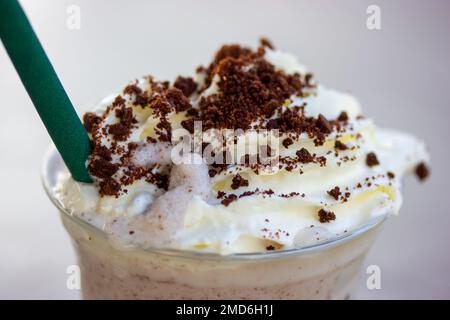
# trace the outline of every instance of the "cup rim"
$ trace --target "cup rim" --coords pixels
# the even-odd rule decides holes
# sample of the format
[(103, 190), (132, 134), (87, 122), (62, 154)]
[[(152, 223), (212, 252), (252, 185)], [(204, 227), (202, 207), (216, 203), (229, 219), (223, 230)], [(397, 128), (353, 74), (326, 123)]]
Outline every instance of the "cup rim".
[[(272, 251), (241, 253), (235, 253), (224, 255), (216, 253), (203, 252), (175, 249), (168, 249), (152, 247), (144, 247), (137, 245), (121, 245), (120, 248), (127, 250), (139, 250), (161, 255), (192, 258), (210, 260), (266, 260), (275, 259), (283, 257), (311, 254), (316, 253), (341, 245), (359, 237), (381, 225), (387, 218), (389, 214), (384, 214), (371, 219), (366, 223), (355, 229), (351, 230), (344, 234), (340, 235), (319, 243), (298, 248), (294, 248)], [(55, 207), (66, 217), (76, 224), (99, 234), (106, 240), (107, 236), (106, 232), (73, 214), (57, 196), (55, 191), (56, 183), (59, 175), (68, 171), (60, 155), (52, 143), (46, 152), (45, 152), (41, 166), (41, 182), (48, 197)], [(61, 167), (55, 170), (54, 165)]]

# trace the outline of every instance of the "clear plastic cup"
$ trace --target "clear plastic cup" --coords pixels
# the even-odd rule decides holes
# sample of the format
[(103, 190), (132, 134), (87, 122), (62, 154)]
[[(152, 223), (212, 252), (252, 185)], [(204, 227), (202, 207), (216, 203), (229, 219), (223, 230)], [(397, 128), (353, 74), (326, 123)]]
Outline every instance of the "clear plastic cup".
[(64, 225), (71, 237), (76, 251), (81, 272), (81, 284), (83, 298), (88, 299), (344, 299), (349, 298), (352, 291), (352, 285), (363, 261), (385, 217), (380, 217), (357, 229), (330, 241), (297, 249), (244, 254), (220, 255), (151, 248), (127, 247), (118, 247), (110, 242), (104, 232), (73, 215), (57, 197), (54, 191), (59, 175), (67, 170), (57, 152), (52, 148), (46, 155), (43, 165), (43, 185), (50, 199), (59, 210)]

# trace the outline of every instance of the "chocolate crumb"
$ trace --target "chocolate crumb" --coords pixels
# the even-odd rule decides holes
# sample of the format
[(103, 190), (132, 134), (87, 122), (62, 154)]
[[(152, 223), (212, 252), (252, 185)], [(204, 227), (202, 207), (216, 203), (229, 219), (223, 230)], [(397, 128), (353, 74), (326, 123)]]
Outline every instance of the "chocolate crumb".
[(234, 201), (236, 201), (238, 199), (237, 195), (233, 194), (231, 194), (226, 197), (220, 202), (225, 206), (227, 206)]
[(421, 162), (416, 166), (415, 173), (417, 177), (420, 181), (424, 181), (427, 177), (428, 178), (430, 171), (427, 165), (423, 162)]
[(88, 112), (83, 115), (83, 123), (85, 128), (88, 133), (92, 133), (94, 128), (101, 123), (102, 119), (102, 118), (91, 112)]
[(313, 162), (314, 158), (307, 149), (303, 148), (302, 148), (296, 152), (297, 157), (298, 157), (300, 162), (304, 163), (308, 163)]
[(318, 162), (321, 167), (322, 167), (326, 165), (326, 158), (323, 156), (318, 157), (316, 158), (317, 164)]
[(111, 178), (106, 178), (100, 182), (99, 185), (100, 189), (99, 190), (100, 195), (105, 196), (118, 196), (118, 192), (119, 192), (121, 188), (120, 184), (113, 179)]
[(395, 178), (395, 174), (393, 172), (389, 171), (388, 170), (387, 175), (389, 179), (394, 179)]
[(125, 100), (121, 95), (117, 95), (113, 102), (112, 101), (112, 106), (115, 107), (120, 107), (125, 106), (126, 101)]
[(178, 89), (182, 91), (185, 96), (188, 97), (194, 93), (197, 89), (197, 83), (190, 77), (183, 77), (179, 76), (175, 81), (173, 86)]
[(149, 101), (149, 97), (147, 93), (145, 92), (143, 92), (139, 94), (135, 97), (134, 105), (138, 105), (142, 107), (144, 107), (148, 105)]
[(366, 158), (366, 162), (367, 166), (372, 167), (380, 164), (375, 153), (373, 152), (371, 152), (367, 154)]
[(284, 139), (282, 143), (285, 148), (287, 148), (291, 145), (293, 144), (293, 140), (291, 138), (287, 138), (285, 139)]
[(326, 192), (336, 200), (338, 200), (340, 195), (341, 195), (340, 187), (336, 186), (334, 188)]
[(339, 115), (337, 119), (339, 121), (340, 121), (344, 122), (349, 120), (349, 118), (347, 112), (343, 111), (339, 114)]
[(336, 219), (334, 212), (323, 210), (325, 209), (321, 209), (318, 211), (319, 221), (322, 223), (326, 223)]
[(346, 150), (348, 149), (347, 145), (343, 143), (340, 140), (336, 140), (335, 143), (334, 147), (336, 148), (334, 149), (342, 150)]
[(249, 185), (249, 181), (243, 178), (238, 173), (232, 180), (231, 188), (235, 190), (241, 187), (245, 187)]
[(189, 109), (191, 105), (188, 99), (183, 93), (180, 89), (175, 88), (171, 88), (166, 91), (166, 98), (170, 105), (174, 107), (177, 113), (178, 112), (185, 111)]
[(112, 159), (112, 153), (106, 146), (102, 145), (96, 145), (93, 150), (92, 154), (96, 155), (103, 159), (107, 161), (111, 161)]
[(108, 133), (114, 136), (116, 140), (122, 141), (126, 140), (128, 136), (129, 132), (129, 128), (123, 124), (121, 123), (117, 123), (108, 126)]
[(119, 167), (117, 164), (114, 164), (102, 158), (92, 160), (89, 164), (88, 167), (89, 170), (92, 175), (97, 177), (106, 179), (110, 178), (118, 171)]
[[(294, 94), (302, 96), (302, 89), (307, 88), (307, 84), (303, 82), (299, 74), (288, 75), (278, 70), (263, 57), (263, 53), (259, 51), (256, 52), (238, 45), (225, 45), (220, 49), (211, 65), (207, 68), (200, 69), (206, 74), (205, 85), (209, 85), (215, 76), (219, 76), (220, 80), (217, 84), (220, 89), (221, 93), (208, 96), (199, 101), (199, 120), (203, 121), (203, 127), (205, 131), (211, 128), (249, 129), (254, 121), (261, 117), (270, 118), (281, 109), (286, 100)], [(278, 119), (271, 119), (270, 124), (278, 125)]]
[(126, 86), (124, 90), (123, 91), (124, 94), (128, 94), (130, 95), (135, 94), (137, 95), (141, 93), (142, 91), (138, 86), (134, 84), (129, 84), (131, 85)]
[(332, 127), (329, 121), (321, 114), (319, 114), (317, 122), (317, 126), (321, 129), (322, 132), (328, 134), (332, 132)]
[(266, 47), (273, 50), (274, 48), (273, 44), (268, 39), (264, 37), (263, 36), (260, 40), (260, 44), (262, 47)]
[(223, 198), (226, 194), (226, 193), (222, 191), (218, 191), (217, 198), (218, 199)]
[(268, 251), (271, 251), (277, 249), (272, 245), (270, 245), (266, 247), (267, 252)]

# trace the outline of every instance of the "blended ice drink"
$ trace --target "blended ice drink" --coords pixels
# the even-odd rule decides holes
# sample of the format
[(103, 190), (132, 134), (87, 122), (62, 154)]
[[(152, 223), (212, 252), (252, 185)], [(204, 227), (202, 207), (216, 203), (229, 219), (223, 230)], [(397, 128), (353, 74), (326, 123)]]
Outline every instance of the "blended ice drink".
[(292, 55), (276, 49), (266, 40), (255, 50), (235, 45), (225, 45), (216, 54), (211, 64), (197, 69), (194, 77), (178, 77), (173, 83), (157, 81), (149, 76), (131, 83), (120, 93), (104, 100), (96, 111), (84, 114), (83, 121), (92, 143), (92, 153), (86, 164), (94, 184), (74, 182), (54, 151), (47, 159), (44, 178), (47, 191), (61, 210), (64, 224), (73, 239), (80, 262), (83, 296), (89, 299), (115, 298), (136, 299), (277, 299), (347, 298), (350, 292), (352, 281), (382, 222), (387, 217), (398, 212), (401, 205), (401, 183), (404, 175), (414, 171), (421, 181), (428, 175), (428, 155), (422, 142), (407, 134), (378, 128), (362, 114), (358, 103), (352, 96), (323, 87)]

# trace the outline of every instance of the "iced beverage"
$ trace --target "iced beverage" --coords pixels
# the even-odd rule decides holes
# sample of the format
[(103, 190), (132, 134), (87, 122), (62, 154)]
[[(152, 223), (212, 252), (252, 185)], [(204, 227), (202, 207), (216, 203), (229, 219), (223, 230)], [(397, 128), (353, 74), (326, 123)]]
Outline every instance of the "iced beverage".
[(129, 83), (120, 93), (104, 99), (94, 111), (84, 114), (83, 121), (92, 143), (92, 152), (86, 164), (94, 183), (88, 184), (74, 181), (55, 152), (49, 154), (45, 162), (44, 179), (47, 192), (60, 210), (64, 224), (75, 244), (82, 273), (83, 297), (90, 299), (114, 298), (137, 299), (340, 299), (348, 297), (353, 279), (382, 221), (398, 212), (402, 202), (401, 185), (404, 176), (414, 172), (421, 181), (428, 176), (428, 154), (423, 143), (412, 135), (376, 127), (372, 120), (363, 115), (358, 101), (349, 94), (323, 87), (294, 56), (275, 48), (264, 39), (257, 49), (225, 44), (215, 55), (210, 64), (198, 68), (192, 77), (178, 76), (173, 83), (147, 76)]

